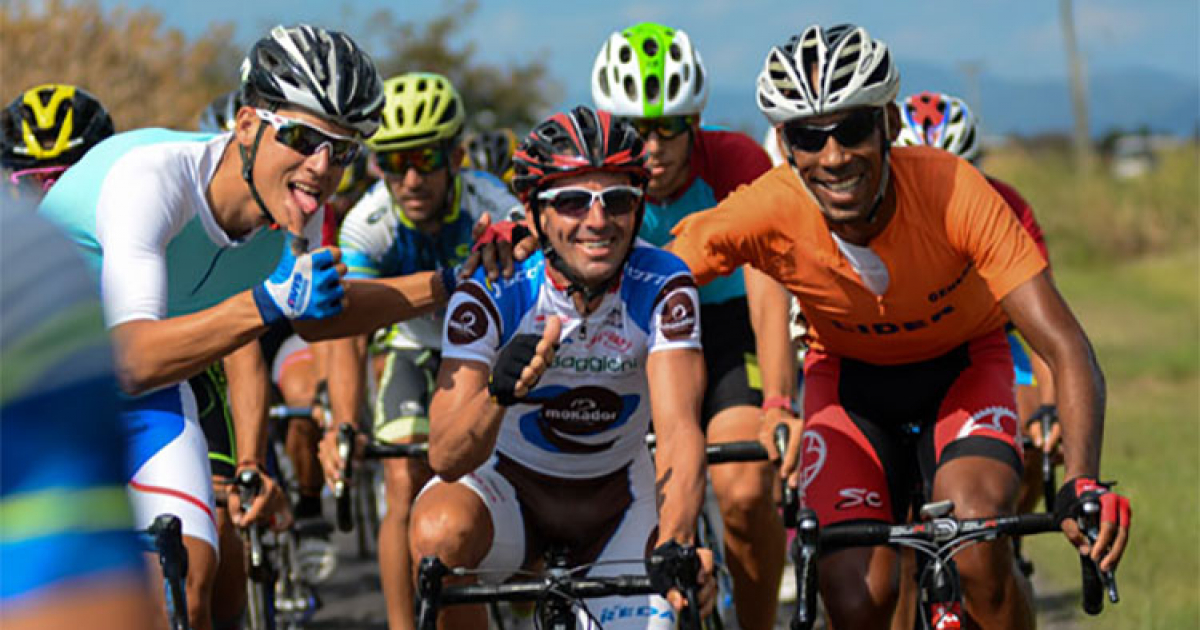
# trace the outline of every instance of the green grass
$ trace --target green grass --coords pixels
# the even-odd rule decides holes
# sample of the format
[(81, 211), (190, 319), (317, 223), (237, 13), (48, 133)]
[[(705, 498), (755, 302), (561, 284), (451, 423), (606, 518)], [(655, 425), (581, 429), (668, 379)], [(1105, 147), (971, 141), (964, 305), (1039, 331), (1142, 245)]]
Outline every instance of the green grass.
[(1028, 150), (1017, 146), (990, 153), (983, 166), (989, 173), (1013, 184), (1032, 205), (1051, 245), (1052, 256), (1056, 263), (1083, 264), (1104, 264), (1114, 257), (1129, 258), (1195, 246), (1200, 228), (1200, 177), (1200, 144), (1191, 143), (1159, 151), (1157, 168), (1144, 177), (1125, 180), (1113, 180), (1102, 164), (1086, 177), (1077, 175), (1067, 152), (1050, 149)]
[[(1085, 267), (1069, 266), (1057, 270), (1057, 282), (1090, 335), (1107, 378), (1109, 395), (1103, 461), (1104, 477), (1118, 479), (1120, 491), (1131, 497), (1134, 508), (1133, 537), (1117, 576), (1123, 601), (1085, 624), (1087, 628), (1168, 629), (1200, 627), (1200, 425), (1200, 256), (1194, 245), (1185, 251), (1136, 261)], [(1043, 535), (1027, 542), (1042, 577), (1057, 588), (1078, 592), (1078, 562), (1062, 540)]]

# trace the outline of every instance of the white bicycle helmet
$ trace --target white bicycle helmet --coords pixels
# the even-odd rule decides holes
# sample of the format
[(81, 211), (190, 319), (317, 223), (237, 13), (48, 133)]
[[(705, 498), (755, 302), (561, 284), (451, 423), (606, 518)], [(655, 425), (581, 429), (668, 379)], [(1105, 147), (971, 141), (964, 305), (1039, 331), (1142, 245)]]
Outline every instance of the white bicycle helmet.
[(982, 154), (978, 134), (978, 120), (968, 106), (960, 99), (946, 94), (927, 91), (907, 97), (900, 106), (902, 128), (894, 144), (898, 146), (913, 146), (922, 145), (940, 148), (951, 152), (971, 162), (975, 162)]
[(655, 117), (699, 114), (704, 109), (709, 93), (708, 78), (699, 52), (694, 49), (689, 37), (684, 31), (653, 23), (642, 23), (610, 35), (596, 58), (592, 74), (592, 95), (596, 109), (627, 117)]
[(774, 126), (794, 120), (830, 114), (858, 107), (882, 107), (894, 100), (899, 90), (899, 73), (885, 44), (871, 38), (865, 29), (853, 25), (843, 24), (824, 29), (818, 25), (811, 26), (785, 44), (772, 47), (765, 60), (764, 67), (757, 80), (757, 99), (759, 108)]
[(380, 123), (380, 113), (384, 104), (383, 81), (369, 55), (345, 34), (303, 24), (293, 27), (276, 26), (254, 45), (241, 67), (243, 102), (254, 102), (253, 95), (275, 104), (289, 104), (309, 110), (343, 127), (352, 129), (365, 138), (374, 134)]

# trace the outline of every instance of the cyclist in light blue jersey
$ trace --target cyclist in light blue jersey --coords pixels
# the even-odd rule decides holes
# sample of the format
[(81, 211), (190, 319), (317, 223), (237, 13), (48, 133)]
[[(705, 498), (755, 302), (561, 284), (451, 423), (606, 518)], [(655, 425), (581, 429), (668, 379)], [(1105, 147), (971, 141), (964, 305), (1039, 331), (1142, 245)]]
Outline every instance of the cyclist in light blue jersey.
[[(254, 45), (242, 67), (242, 106), (237, 112), (234, 132), (217, 136), (148, 129), (120, 134), (99, 145), (65, 175), (43, 201), (38, 211), (66, 228), (100, 277), (105, 316), (114, 341), (118, 381), (129, 396), (122, 415), (131, 450), (127, 473), (138, 527), (146, 525), (155, 514), (168, 511), (181, 517), (189, 561), (188, 599), (194, 628), (210, 629), (209, 599), (216, 563), (216, 530), (205, 440), (196, 422), (197, 398), (188, 380), (225, 355), (257, 338), (272, 324), (288, 321), (307, 336), (334, 336), (369, 330), (420, 312), (444, 296), (454, 276), (429, 274), (376, 283), (344, 283), (337, 249), (308, 250), (307, 243), (319, 243), (321, 205), (335, 190), (343, 170), (361, 150), (360, 140), (376, 131), (383, 102), (382, 81), (368, 55), (343, 33), (302, 25), (276, 28)], [(261, 468), (261, 427), (237, 461), (237, 468)], [(246, 520), (262, 519), (278, 489), (271, 485), (247, 511)]]

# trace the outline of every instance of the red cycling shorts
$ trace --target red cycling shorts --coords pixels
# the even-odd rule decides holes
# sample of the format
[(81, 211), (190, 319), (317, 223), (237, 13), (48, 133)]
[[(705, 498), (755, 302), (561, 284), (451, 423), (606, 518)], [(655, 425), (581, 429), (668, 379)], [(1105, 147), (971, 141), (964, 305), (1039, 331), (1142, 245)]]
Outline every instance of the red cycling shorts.
[(810, 350), (805, 362), (804, 399), (805, 428), (802, 461), (802, 501), (816, 511), (821, 525), (854, 520), (906, 522), (913, 497), (927, 494), (939, 465), (961, 456), (983, 456), (1010, 464), (1019, 476), (1022, 467), (1019, 436), (1019, 422), (1015, 407), (1013, 365), (1005, 334), (998, 329), (936, 358), (911, 364), (880, 366)]

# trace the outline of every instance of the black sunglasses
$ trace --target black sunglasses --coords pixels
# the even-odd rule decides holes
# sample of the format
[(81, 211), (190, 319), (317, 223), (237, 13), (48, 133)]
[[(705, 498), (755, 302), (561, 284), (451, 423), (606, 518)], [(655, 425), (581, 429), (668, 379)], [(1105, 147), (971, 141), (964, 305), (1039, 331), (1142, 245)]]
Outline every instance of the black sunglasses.
[(329, 147), (329, 160), (336, 166), (345, 167), (353, 163), (362, 147), (356, 139), (325, 132), (303, 121), (282, 116), (268, 110), (254, 109), (259, 118), (268, 123), (276, 130), (275, 140), (305, 156), (311, 156), (327, 146)]
[(883, 109), (863, 109), (852, 113), (837, 123), (825, 126), (814, 126), (797, 123), (786, 124), (782, 129), (784, 137), (790, 148), (810, 153), (820, 152), (831, 135), (843, 147), (855, 147), (867, 140), (878, 126)]
[(537, 199), (550, 205), (560, 214), (573, 218), (584, 216), (598, 198), (606, 213), (611, 216), (623, 216), (636, 210), (641, 202), (643, 190), (632, 186), (612, 186), (599, 191), (593, 191), (585, 188), (571, 187), (557, 188), (538, 193)]
[(695, 117), (690, 115), (681, 115), (677, 116), (667, 116), (643, 118), (624, 118), (628, 123), (633, 126), (643, 140), (649, 140), (652, 133), (657, 134), (661, 140), (670, 140), (689, 130), (695, 121)]

